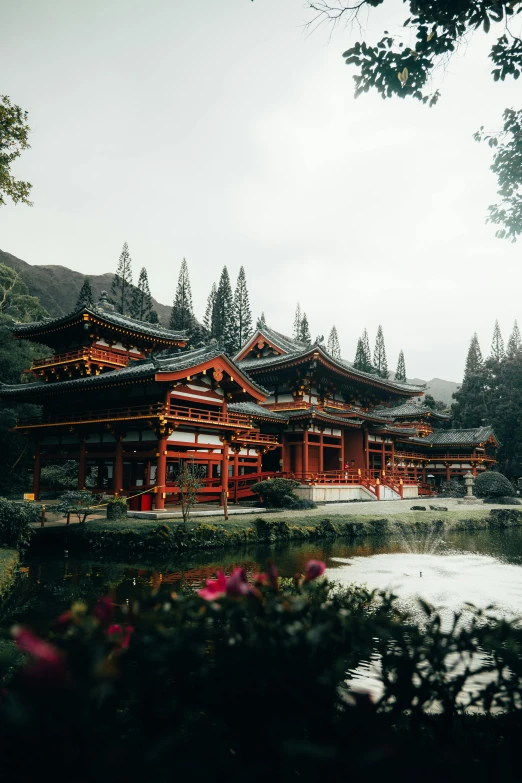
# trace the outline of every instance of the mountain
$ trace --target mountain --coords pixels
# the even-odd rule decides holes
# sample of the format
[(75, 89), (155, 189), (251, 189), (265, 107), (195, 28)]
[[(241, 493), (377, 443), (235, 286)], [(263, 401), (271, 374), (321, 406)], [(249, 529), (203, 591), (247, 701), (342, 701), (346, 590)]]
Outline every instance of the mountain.
[[(113, 274), (109, 273), (101, 275), (85, 275), (60, 265), (32, 265), (0, 249), (0, 263), (16, 270), (27, 287), (30, 294), (39, 298), (42, 304), (51, 316), (55, 317), (67, 314), (74, 309), (84, 278), (88, 278), (92, 288), (94, 300), (98, 302), (102, 289), (110, 292)], [(169, 321), (171, 308), (158, 302), (153, 298), (153, 308), (157, 311), (161, 325), (167, 326)]]
[(434, 378), (429, 381), (425, 381), (418, 378), (412, 379), (408, 378), (408, 383), (415, 384), (426, 384), (425, 394), (431, 394), (435, 400), (440, 400), (449, 406), (453, 403), (452, 395), (460, 386), (461, 384), (454, 382), (445, 380), (438, 378)]

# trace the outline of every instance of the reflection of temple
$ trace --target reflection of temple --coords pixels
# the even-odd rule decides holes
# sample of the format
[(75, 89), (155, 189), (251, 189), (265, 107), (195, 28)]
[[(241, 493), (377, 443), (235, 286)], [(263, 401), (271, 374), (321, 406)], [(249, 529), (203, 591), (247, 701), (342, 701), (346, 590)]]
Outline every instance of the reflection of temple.
[(319, 344), (308, 347), (266, 328), (259, 330), (233, 360), (215, 345), (187, 351), (185, 335), (117, 314), (105, 299), (96, 306), (84, 308), (65, 317), (15, 326), (14, 335), (50, 346), (54, 356), (35, 361), (31, 370), (38, 382), (0, 387), (0, 395), (16, 404), (28, 402), (42, 406), (41, 417), (20, 420), (16, 428), (35, 442), (34, 492), (38, 498), (42, 463), (77, 460), (79, 485), (116, 494), (141, 495), (132, 502), (136, 508), (161, 508), (177, 499), (176, 475), (182, 460), (194, 461), (203, 480), (198, 500), (222, 500), (225, 491), (233, 501), (251, 495), (250, 486), (261, 478), (277, 474), (292, 475), (302, 483), (301, 494), (319, 499), (415, 497), (431, 476), (444, 478), (483, 469), (494, 462), (495, 436), (489, 428), (458, 431), (434, 428), (448, 417), (406, 400), (423, 393), (421, 388), (355, 370), (348, 363), (331, 358)]

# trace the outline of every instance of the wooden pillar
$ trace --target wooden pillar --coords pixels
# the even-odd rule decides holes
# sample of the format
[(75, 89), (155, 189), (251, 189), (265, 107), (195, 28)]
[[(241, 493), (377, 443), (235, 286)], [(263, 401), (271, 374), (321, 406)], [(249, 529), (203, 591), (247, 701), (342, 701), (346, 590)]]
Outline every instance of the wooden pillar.
[(86, 452), (85, 443), (83, 440), (80, 445), (79, 459), (78, 470), (78, 488), (82, 491), (85, 487), (86, 475)]
[(445, 464), (446, 470), (446, 481), (449, 482), (450, 480), (450, 463), (446, 462)]
[(165, 435), (158, 438), (157, 451), (157, 462), (156, 483), (155, 506), (155, 510), (161, 510), (165, 508), (166, 482), (167, 454), (167, 438)]
[(383, 438), (381, 446), (381, 473), (385, 474), (386, 470), (386, 448), (385, 439)]
[(305, 428), (303, 432), (303, 447), (302, 445), (303, 450), (302, 469), (304, 474), (308, 474), (308, 428)]
[(414, 481), (417, 482), (417, 463), (415, 462), (414, 461), (413, 465)]
[(257, 453), (257, 457), (256, 468), (258, 473), (262, 473), (262, 451), (258, 449)]
[(321, 428), (320, 434), (319, 453), (319, 472), (324, 472), (324, 432)]
[(233, 475), (237, 477), (239, 474), (239, 452), (236, 448), (234, 451), (233, 471)]
[(123, 443), (121, 437), (117, 438), (114, 458), (113, 479), (113, 492), (114, 496), (118, 496), (122, 493), (123, 473)]
[(391, 464), (390, 469), (391, 473), (395, 473), (395, 443), (393, 439), (392, 438), (391, 455)]
[(426, 477), (427, 479), (426, 472), (426, 467), (423, 463), (422, 470), (422, 482), (425, 483), (426, 483)]
[(224, 506), (228, 491), (228, 462), (229, 446), (228, 441), (224, 439), (223, 442), (221, 468), (221, 494), (220, 505)]
[(39, 500), (40, 484), (41, 460), (41, 454), (40, 445), (38, 441), (35, 445), (35, 450), (33, 472), (33, 489), (34, 499)]
[(365, 457), (365, 469), (368, 470), (370, 466), (369, 465), (369, 447), (368, 432), (365, 428), (363, 432), (363, 437)]
[(477, 464), (478, 463), (474, 462), (472, 464), (472, 475), (476, 477), (477, 475)]
[(284, 431), (281, 435), (281, 463), (280, 468), (281, 472), (285, 473), (290, 471), (290, 456), (288, 452), (288, 445)]

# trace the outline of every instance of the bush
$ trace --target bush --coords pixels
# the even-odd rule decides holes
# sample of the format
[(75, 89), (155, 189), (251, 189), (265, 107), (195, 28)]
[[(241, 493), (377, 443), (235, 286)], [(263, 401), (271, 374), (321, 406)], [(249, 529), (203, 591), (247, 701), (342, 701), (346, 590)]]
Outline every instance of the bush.
[(499, 496), (501, 497), (489, 498), (485, 498), (483, 502), (487, 504), (508, 505), (522, 505), (521, 501), (514, 497)]
[(302, 498), (297, 497), (288, 508), (291, 510), (305, 510), (310, 509), (317, 508), (317, 504), (310, 500)]
[(274, 478), (254, 484), (251, 489), (254, 494), (258, 494), (265, 506), (273, 508), (291, 508), (298, 498), (294, 491), (295, 488), (299, 486), (299, 482), (294, 480), (278, 478)]
[(441, 485), (438, 492), (438, 497), (461, 498), (466, 495), (466, 489), (463, 482), (456, 478), (451, 478), (450, 481), (444, 481)]
[[(522, 688), (521, 627), (468, 608), (465, 622), (444, 622), (439, 614), (424, 603), (422, 628), (410, 623), (391, 597), (357, 588), (335, 589), (318, 579), (324, 565), (312, 560), (307, 567), (308, 580), (300, 577), (280, 583), (273, 564), (250, 585), (242, 569), (208, 582), (202, 596), (174, 594), (168, 585), (134, 596), (131, 605), (114, 606), (106, 597), (90, 608), (78, 601), (55, 621), (46, 640), (19, 626), (12, 632), (28, 660), (2, 688), (0, 750), (5, 780), (32, 780), (61, 764), (75, 783), (143, 780), (248, 781), (255, 783), (286, 780), (367, 783), (385, 780), (475, 781), (519, 779), (519, 739), (522, 723), (519, 695)], [(351, 691), (346, 673), (373, 656), (383, 664), (376, 672), (382, 691), (376, 701), (364, 692)], [(464, 699), (484, 715), (463, 715), (460, 699)], [(1, 656), (0, 674), (8, 671), (9, 659)]]
[(59, 503), (55, 506), (55, 510), (65, 516), (73, 514), (77, 516), (80, 524), (85, 523), (86, 517), (96, 512), (93, 505), (96, 505), (96, 499), (90, 491), (86, 490), (67, 491), (61, 495), (59, 499)]
[(30, 537), (32, 533), (30, 524), (39, 522), (41, 518), (41, 506), (30, 502), (18, 502), (6, 500), (5, 498), (0, 498), (0, 546), (5, 547), (12, 547), (22, 549), (28, 545)]
[(114, 498), (108, 501), (106, 508), (106, 515), (107, 519), (119, 520), (127, 517), (128, 508), (126, 499), (118, 497), (119, 498)]
[(501, 473), (494, 471), (487, 471), (478, 475), (475, 479), (473, 487), (473, 493), (480, 498), (493, 498), (505, 496), (512, 496), (513, 492), (513, 487), (510, 481)]
[(78, 465), (76, 461), (72, 460), (68, 460), (58, 464), (46, 463), (41, 470), (40, 481), (42, 487), (51, 487), (61, 489), (76, 489), (78, 482)]

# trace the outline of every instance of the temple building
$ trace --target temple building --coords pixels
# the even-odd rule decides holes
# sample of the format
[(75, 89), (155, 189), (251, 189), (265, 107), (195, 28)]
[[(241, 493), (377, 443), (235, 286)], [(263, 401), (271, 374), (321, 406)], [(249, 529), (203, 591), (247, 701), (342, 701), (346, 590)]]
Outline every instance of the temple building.
[(369, 499), (396, 499), (431, 492), (431, 486), (471, 470), (474, 474), (495, 464), (496, 439), (491, 429), (447, 430), (448, 416), (412, 401), (423, 394), (423, 388), (355, 370), (348, 362), (332, 358), (321, 344), (307, 346), (263, 326), (233, 358), (215, 344), (193, 350), (187, 348), (187, 335), (123, 316), (103, 296), (98, 305), (83, 308), (64, 317), (13, 326), (15, 336), (49, 346), (53, 355), (35, 361), (30, 369), (35, 382), (0, 386), (0, 396), (14, 404), (29, 403), (41, 406), (40, 416), (19, 419), (16, 430), (33, 440), (35, 450), (33, 488), (35, 498), (52, 487), (40, 486), (41, 465), (73, 460), (78, 464), (78, 486), (109, 494), (129, 496), (134, 510), (162, 509), (180, 499), (175, 479), (183, 460), (197, 465), (201, 482), (199, 501), (235, 501), (251, 496), (251, 486), (259, 480), (278, 475), (296, 478), (300, 482), (299, 495), (318, 500)]

